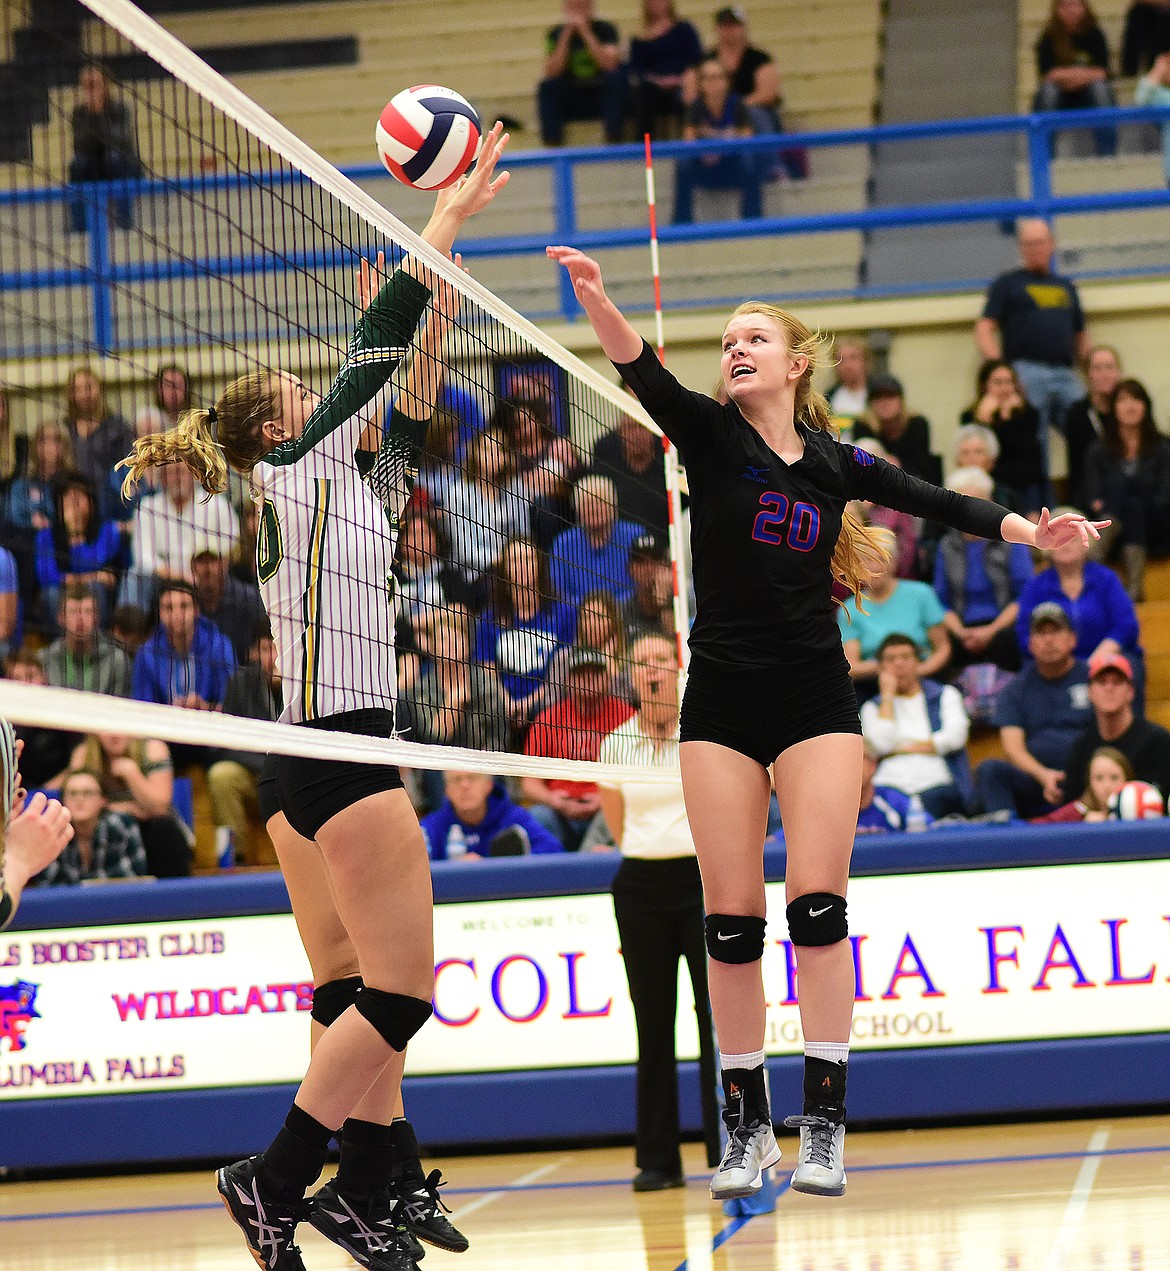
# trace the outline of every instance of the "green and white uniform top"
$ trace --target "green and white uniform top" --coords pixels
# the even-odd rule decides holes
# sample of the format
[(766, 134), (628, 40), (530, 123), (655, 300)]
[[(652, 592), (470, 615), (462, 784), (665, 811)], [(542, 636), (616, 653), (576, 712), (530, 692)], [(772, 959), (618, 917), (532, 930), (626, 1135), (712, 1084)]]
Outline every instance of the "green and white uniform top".
[(391, 569), (401, 513), (412, 488), (425, 422), (411, 421), (394, 409), (377, 455), (357, 450), (368, 420), (363, 412), (404, 357), (429, 299), (430, 290), (400, 269), (388, 281), (360, 319), (339, 374), (298, 437), (268, 453), (252, 474), (258, 504), (257, 575), (275, 640), (285, 700), (282, 722), (301, 723), (360, 709), (394, 707), (397, 687), (394, 642), (395, 610)]

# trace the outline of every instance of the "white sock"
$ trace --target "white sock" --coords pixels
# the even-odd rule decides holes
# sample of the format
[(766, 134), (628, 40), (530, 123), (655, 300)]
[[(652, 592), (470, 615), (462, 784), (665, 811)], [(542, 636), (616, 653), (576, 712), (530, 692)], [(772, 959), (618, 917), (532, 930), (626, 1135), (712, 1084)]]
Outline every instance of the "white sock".
[(741, 1054), (728, 1054), (720, 1053), (720, 1066), (722, 1071), (730, 1069), (745, 1069), (749, 1070), (763, 1067), (766, 1052), (762, 1049), (758, 1051)]
[(804, 1048), (805, 1056), (843, 1064), (848, 1062), (850, 1043), (824, 1042), (806, 1042)]

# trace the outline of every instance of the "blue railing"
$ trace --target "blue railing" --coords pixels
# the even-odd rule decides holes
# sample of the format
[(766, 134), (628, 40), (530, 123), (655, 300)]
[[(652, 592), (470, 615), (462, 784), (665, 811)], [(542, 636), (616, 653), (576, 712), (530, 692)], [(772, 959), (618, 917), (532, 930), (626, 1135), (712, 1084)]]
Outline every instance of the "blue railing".
[[(775, 154), (777, 147), (818, 149), (1018, 134), (1026, 137), (1030, 195), (898, 206), (862, 207), (810, 214), (659, 227), (662, 243), (859, 231), (977, 222), (1008, 222), (1019, 217), (1118, 212), (1170, 206), (1170, 189), (1150, 188), (1065, 195), (1053, 193), (1051, 155), (1054, 135), (1061, 131), (1145, 124), (1170, 125), (1170, 107), (1127, 108), (882, 126), (844, 130), (757, 137), (732, 141), (659, 143), (654, 152), (661, 159), (738, 150)], [(248, 174), (168, 180), (123, 181), (0, 192), (0, 209), (32, 204), (59, 207), (84, 199), (89, 229), (85, 266), (11, 271), (0, 268), (0, 292), (83, 286), (90, 292), (91, 348), (107, 354), (128, 346), (116, 328), (114, 293), (119, 286), (187, 278), (245, 276), (291, 268), (313, 270), (352, 264), (352, 254), (344, 249), (293, 254), (258, 254), (198, 260), (174, 259), (120, 263), (112, 258), (107, 208), (111, 198), (206, 193), (256, 184), (265, 178)], [(577, 171), (599, 164), (643, 164), (644, 154), (641, 144), (593, 148), (572, 148), (509, 154), (509, 169), (549, 169), (552, 189), (550, 230), (544, 233), (466, 238), (460, 248), (468, 259), (541, 254), (552, 240), (592, 251), (645, 246), (644, 226), (582, 230), (578, 224)], [(559, 317), (572, 320), (581, 312), (564, 272), (560, 270)], [(868, 289), (862, 286), (830, 294), (860, 296), (923, 290), (912, 283), (905, 288)], [(388, 177), (379, 165), (345, 169), (356, 182)], [(955, 279), (931, 289), (957, 289), (981, 285), (986, 279)]]

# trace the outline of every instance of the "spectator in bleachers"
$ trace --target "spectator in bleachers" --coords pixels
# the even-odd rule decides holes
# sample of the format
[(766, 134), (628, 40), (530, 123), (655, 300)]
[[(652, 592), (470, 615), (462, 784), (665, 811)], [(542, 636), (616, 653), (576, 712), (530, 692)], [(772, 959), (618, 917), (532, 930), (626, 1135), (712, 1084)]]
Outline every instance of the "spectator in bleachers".
[(548, 31), (543, 76), (536, 91), (542, 143), (547, 146), (563, 145), (565, 122), (599, 118), (603, 124), (605, 140), (611, 144), (623, 141), (627, 98), (626, 70), (621, 63), (620, 36), (614, 23), (595, 17), (593, 0), (562, 0), (563, 22)]
[(461, 420), (452, 412), (436, 409), (426, 435), (426, 442), (419, 467), (419, 476), (411, 502), (424, 502), (430, 505), (442, 505), (447, 488), (459, 475), (458, 463), (461, 453)]
[(955, 432), (952, 456), (955, 468), (976, 467), (986, 472), (993, 477), (993, 497), (995, 501), (1014, 510), (1012, 490), (994, 480), (994, 473), (1000, 451), (999, 441), (993, 429), (980, 424), (962, 424)]
[(868, 835), (891, 832), (917, 832), (928, 828), (935, 820), (925, 809), (918, 795), (906, 793), (892, 786), (875, 784), (875, 777), (879, 764), (879, 757), (868, 743), (864, 747), (862, 770), (862, 781), (857, 828), (857, 835)]
[(541, 706), (546, 705), (564, 695), (568, 681), (567, 668), (575, 663), (580, 652), (601, 653), (606, 657), (611, 671), (611, 692), (624, 700), (632, 700), (630, 681), (624, 666), (627, 646), (626, 634), (621, 609), (612, 595), (602, 590), (585, 595), (577, 609), (575, 635), (572, 646), (558, 650), (550, 663)]
[(906, 635), (894, 632), (883, 639), (877, 653), (879, 692), (861, 706), (861, 723), (866, 744), (880, 760), (874, 776), (875, 782), (918, 797), (926, 811), (934, 818), (967, 812), (969, 797), (969, 775), (965, 751), (970, 725), (959, 690), (923, 677), (916, 643)]
[(613, 483), (619, 518), (639, 525), (664, 542), (669, 526), (669, 508), (665, 474), (665, 454), (661, 439), (633, 417), (626, 415), (615, 428), (599, 437), (593, 448), (590, 470), (609, 479)]
[(1064, 433), (1066, 410), (1084, 396), (1084, 387), (1075, 367), (1086, 358), (1090, 346), (1079, 296), (1073, 281), (1054, 272), (1055, 240), (1050, 226), (1040, 218), (1023, 218), (1017, 222), (1017, 239), (1022, 267), (1000, 274), (990, 285), (982, 315), (975, 327), (975, 343), (983, 360), (1008, 360), (1020, 379), (1024, 397), (1039, 411), (1041, 421), (1040, 436), (1046, 474), (1050, 473), (1048, 428)]
[(671, 566), (666, 541), (645, 533), (635, 540), (630, 549), (628, 567), (633, 584), (633, 593), (621, 609), (627, 644), (644, 635), (663, 635), (674, 639), (673, 584)]
[(129, 451), (134, 439), (133, 431), (125, 419), (108, 405), (101, 380), (88, 366), (75, 368), (67, 381), (65, 420), (73, 452), (73, 467), (89, 479), (100, 500), (102, 516), (119, 518), (124, 510), (111, 479), (115, 466)]
[(229, 573), (227, 557), (216, 543), (208, 542), (198, 546), (191, 559), (191, 573), (196, 601), (201, 615), (211, 621), (230, 641), (237, 660), (241, 665), (247, 661), (254, 641), (257, 623), (264, 613), (263, 602), (257, 587), (240, 581)]
[(132, 562), (125, 575), (120, 597), (123, 603), (135, 604), (146, 612), (152, 609), (157, 589), (164, 581), (191, 581), (190, 562), (198, 546), (212, 543), (224, 555), (230, 556), (239, 530), (238, 518), (228, 498), (222, 494), (196, 498), (193, 475), (183, 463), (170, 463), (158, 468), (160, 488), (142, 499), (134, 515), (131, 534)]
[(1093, 712), (1092, 719), (1071, 747), (1066, 766), (1065, 792), (1082, 791), (1086, 788), (1091, 755), (1101, 746), (1109, 745), (1122, 752), (1130, 762), (1136, 779), (1151, 783), (1165, 796), (1170, 792), (1170, 733), (1163, 727), (1137, 715), (1135, 710), (1136, 692), (1134, 667), (1127, 657), (1115, 652), (1093, 657), (1089, 663), (1089, 697)]
[(257, 567), (256, 569), (259, 508), (250, 496), (242, 501), (239, 512), (239, 535), (229, 555), (229, 572), (232, 577), (248, 585), (258, 586)]
[(910, 475), (938, 484), (942, 478), (941, 460), (932, 451), (930, 424), (923, 415), (908, 413), (902, 384), (893, 374), (878, 374), (869, 381), (868, 414), (855, 422), (854, 434), (856, 438), (876, 437)]
[[(694, 219), (694, 189), (740, 190), (740, 219), (758, 219), (761, 215), (762, 155), (737, 149), (727, 151), (678, 157), (675, 168), (674, 224), (691, 224)], [(717, 57), (707, 57), (698, 68), (698, 95), (685, 109), (682, 136), (687, 142), (750, 137), (753, 133), (750, 116), (744, 103), (731, 89), (731, 76)]]
[(1159, 57), (1170, 51), (1170, 0), (1133, 0), (1126, 15), (1121, 61), (1122, 74), (1127, 77), (1142, 75), (1154, 67)]
[(172, 579), (162, 584), (158, 600), (159, 625), (138, 652), (133, 663), (133, 695), (137, 700), (168, 704), (196, 710), (221, 710), (228, 679), (237, 666), (230, 641), (211, 621), (199, 615), (193, 587), (185, 581)]
[[(567, 690), (564, 697), (542, 710), (534, 720), (525, 741), (524, 754), (539, 756), (594, 761), (598, 760), (602, 739), (630, 718), (634, 709), (611, 692), (612, 674), (607, 657), (601, 652), (582, 649), (565, 669)], [(525, 776), (521, 781), (522, 795), (531, 802), (533, 814), (558, 837), (568, 851), (577, 851), (600, 806), (596, 783), (565, 779), (547, 779)]]
[(430, 507), (410, 503), (403, 517), (395, 569), (397, 584), (399, 637), (395, 647), (403, 652), (413, 651), (417, 645), (417, 633), (431, 615), (458, 603), (475, 610), (481, 607), (486, 591), (484, 581), (472, 585), (450, 560), (450, 542), (440, 513)]
[(147, 614), (135, 605), (118, 605), (111, 614), (110, 635), (132, 661), (150, 633), (151, 625)]
[(529, 535), (547, 549), (555, 537), (574, 518), (568, 482), (579, 472), (580, 464), (575, 448), (567, 437), (558, 436), (552, 422), (547, 399), (511, 396), (501, 401), (492, 416), (490, 428), (502, 430), (510, 461), (511, 475), (506, 487), (510, 495), (526, 507)]
[(552, 581), (558, 595), (567, 603), (578, 604), (587, 593), (600, 589), (608, 590), (623, 604), (632, 595), (633, 587), (628, 568), (629, 551), (634, 541), (644, 532), (642, 526), (619, 518), (614, 483), (607, 477), (588, 473), (576, 483), (574, 498), (577, 525), (558, 534), (550, 553)]
[(1117, 575), (1110, 568), (1089, 559), (1089, 548), (1078, 541), (1056, 548), (1049, 553), (1050, 565), (1033, 576), (1020, 596), (1017, 629), (1021, 648), (1027, 648), (1032, 613), (1041, 603), (1054, 602), (1066, 611), (1077, 637), (1075, 655), (1086, 661), (1112, 654), (1124, 654), (1134, 665), (1139, 694), (1144, 684), (1144, 660), (1140, 644), (1139, 623), (1134, 605)]
[(1087, 662), (1075, 656), (1076, 636), (1066, 611), (1059, 605), (1049, 601), (1033, 609), (1029, 625), (1028, 650), (1031, 658), (998, 697), (993, 721), (998, 727), (1005, 759), (989, 758), (980, 763), (974, 776), (977, 801), (986, 813), (1009, 812), (1016, 818), (1026, 819), (1052, 812), (1065, 798), (1065, 767), (1070, 749), (1090, 720)]
[(97, 601), (101, 625), (107, 624), (116, 592), (123, 548), (123, 536), (114, 521), (101, 518), (99, 502), (91, 481), (79, 472), (65, 472), (59, 477), (54, 488), (54, 514), (52, 527), (39, 531), (35, 539), (36, 569), (44, 619), (48, 626), (56, 628), (63, 587), (73, 583), (84, 583), (90, 587)]
[(509, 703), (494, 668), (472, 658), (468, 614), (461, 605), (431, 612), (416, 632), (423, 660), (419, 676), (404, 704), (404, 730), (411, 741), (481, 750), (506, 750), (509, 742)]
[[(716, 42), (706, 53), (707, 58), (716, 58), (729, 75), (731, 90), (744, 104), (748, 111), (753, 133), (760, 134), (778, 133), (783, 131), (780, 112), (782, 101), (780, 74), (777, 66), (770, 54), (751, 44), (745, 10), (737, 5), (721, 7), (714, 15)], [(693, 100), (697, 89), (691, 91), (692, 76), (688, 76), (688, 98)]]
[(74, 748), (69, 765), (71, 769), (83, 768), (100, 774), (112, 811), (135, 819), (144, 844), (149, 872), (156, 877), (181, 877), (190, 873), (194, 840), (190, 828), (182, 822), (174, 807), (174, 779), (170, 748), (159, 739), (132, 739), (124, 735), (102, 733), (85, 736)]
[(1011, 497), (1008, 505), (1026, 515), (1039, 512), (1048, 501), (1048, 473), (1045, 453), (1040, 440), (1041, 421), (1038, 411), (1027, 401), (1020, 381), (1011, 363), (1000, 359), (988, 359), (979, 367), (976, 400), (961, 413), (960, 425), (979, 424), (994, 432), (998, 445), (998, 453), (991, 474), (994, 483), (1007, 488)]
[(1086, 367), (1088, 393), (1069, 407), (1066, 413), (1067, 491), (1069, 501), (1079, 503), (1084, 477), (1085, 457), (1090, 447), (1104, 438), (1104, 420), (1111, 410), (1113, 394), (1122, 378), (1121, 360), (1116, 350), (1108, 346), (1098, 345), (1089, 350)]
[[(1170, 53), (1163, 52), (1158, 55), (1149, 71), (1141, 78), (1135, 89), (1135, 104), (1141, 106), (1163, 106), (1170, 105)], [(1163, 170), (1166, 181), (1170, 184), (1170, 121), (1163, 121), (1161, 125), (1163, 144)]]
[[(935, 676), (945, 668), (951, 657), (951, 644), (945, 622), (945, 610), (930, 585), (922, 581), (899, 579), (894, 575), (894, 560), (888, 557), (864, 589), (866, 614), (862, 612), (851, 595), (838, 609), (838, 622), (842, 635), (844, 649), (859, 696), (869, 696), (878, 686), (876, 680), (879, 671), (878, 652), (883, 640), (895, 633), (910, 639), (923, 659), (918, 673), (924, 678)], [(887, 550), (893, 552), (892, 536), (886, 536)]]
[(73, 466), (71, 441), (64, 425), (55, 421), (42, 421), (34, 432), (27, 468), (14, 478), (7, 492), (5, 518), (10, 530), (30, 536), (52, 525), (54, 513), (54, 482), (59, 475)]
[[(1005, 671), (1014, 671), (1020, 668), (1020, 650), (1015, 626), (1019, 596), (1034, 574), (1031, 551), (1023, 545), (991, 541), (948, 529), (939, 540), (933, 582), (934, 590), (947, 612), (944, 621), (952, 640), (952, 668), (958, 669), (978, 663), (991, 663)], [(978, 468), (964, 468), (954, 470), (946, 482), (947, 488), (971, 498), (992, 499), (993, 483), (990, 475)]]
[[(1037, 69), (1040, 82), (1033, 100), (1033, 110), (1043, 112), (1115, 107), (1117, 103), (1110, 78), (1109, 53), (1106, 37), (1086, 0), (1052, 0), (1049, 19), (1035, 46)], [(1096, 151), (1103, 156), (1115, 154), (1117, 142), (1115, 128), (1094, 129)]]
[[(126, 103), (111, 97), (107, 76), (100, 66), (91, 63), (82, 66), (79, 79), (79, 100), (71, 115), (73, 152), (68, 171), (69, 183), (74, 184), (137, 178), (142, 174), (133, 115)], [(132, 201), (126, 194), (116, 194), (111, 201), (114, 223), (121, 228), (130, 228), (133, 223)], [(84, 198), (76, 197), (70, 200), (70, 229), (79, 233), (87, 230), (87, 203)]]
[(471, 439), (462, 469), (447, 485), (441, 500), (451, 544), (452, 560), (461, 570), (469, 583), (474, 584), (482, 579), (508, 539), (528, 532), (528, 510), (524, 502), (508, 492), (509, 460), (502, 433), (496, 430), (485, 430)]
[(639, 139), (648, 132), (653, 137), (662, 137), (661, 123), (664, 118), (681, 123), (683, 115), (682, 89), (687, 71), (697, 66), (702, 58), (702, 46), (697, 30), (689, 21), (679, 18), (673, 0), (642, 0), (642, 24), (639, 34), (630, 40), (629, 62), (635, 135)]
[(135, 419), (135, 429), (138, 436), (162, 432), (176, 425), (180, 417), (191, 405), (191, 387), (188, 373), (183, 367), (173, 363), (160, 366), (154, 378), (154, 402), (139, 409)]
[(7, 657), (9, 653), (20, 647), (22, 623), (20, 591), (16, 557), (6, 548), (0, 545), (0, 658)]
[(551, 658), (558, 647), (573, 641), (575, 617), (573, 607), (555, 598), (547, 555), (529, 539), (517, 538), (506, 544), (497, 566), (492, 603), (477, 621), (473, 643), (474, 660), (494, 666), (509, 703), (514, 727), (526, 726), (534, 697), (543, 687)]
[[(830, 387), (826, 395), (834, 417), (845, 421), (856, 421), (867, 413), (869, 401), (869, 349), (862, 340), (845, 338), (836, 341), (837, 363), (837, 379)], [(845, 441), (852, 441), (852, 430), (846, 435), (844, 428), (841, 435)]]
[[(259, 778), (266, 756), (262, 753), (223, 750), (207, 770), (207, 785), (216, 832), (215, 859), (221, 864), (226, 860), (251, 866), (276, 867), (277, 859), (268, 834), (252, 835), (249, 827), (260, 816), (257, 795)], [(226, 686), (223, 706), (224, 714), (267, 722), (277, 720), (283, 708), (282, 683), (269, 621), (262, 615), (255, 624), (251, 649), (246, 663), (234, 672)]]
[(1106, 746), (1096, 749), (1090, 758), (1086, 788), (1080, 796), (1048, 813), (1031, 819), (1038, 823), (1099, 823), (1108, 819), (1110, 800), (1117, 795), (1126, 783), (1134, 779), (1133, 767), (1127, 757), (1114, 747)]
[[(898, 578), (914, 579), (919, 577), (919, 520), (908, 513), (863, 500), (856, 504), (865, 523), (886, 528), (894, 536), (895, 574)], [(878, 438), (866, 437), (858, 440), (856, 444), (857, 448), (878, 456), (896, 467), (901, 467), (899, 460), (887, 451)]]
[(1148, 390), (1137, 379), (1124, 379), (1116, 387), (1109, 412), (1104, 419), (1104, 437), (1087, 451), (1079, 504), (1100, 519), (1113, 519), (1105, 541), (1094, 554), (1103, 558), (1119, 545), (1127, 592), (1135, 604), (1143, 600), (1147, 554), (1161, 556), (1170, 551), (1170, 441), (1158, 431), (1153, 416)]
[[(16, 738), (24, 743), (20, 761), (20, 770), (24, 784), (30, 790), (50, 787), (70, 765), (70, 757), (78, 735), (69, 732), (27, 725), (15, 725)], [(3, 677), (22, 684), (41, 685), (47, 684), (41, 654), (37, 651), (25, 648), (10, 654), (3, 660)]]
[(92, 587), (88, 583), (75, 581), (66, 584), (61, 594), (59, 620), (62, 635), (50, 645), (44, 656), (45, 674), (50, 685), (100, 693), (127, 698), (131, 697), (131, 661), (122, 648), (101, 630), (98, 602)]
[(73, 837), (56, 860), (51, 863), (35, 881), (37, 885), (52, 886), (77, 884), (86, 880), (142, 877), (148, 873), (147, 859), (139, 829), (134, 820), (111, 810), (98, 772), (82, 768), (68, 773), (61, 790), (61, 801), (72, 817)]
[(563, 853), (564, 845), (530, 810), (515, 803), (508, 794), (505, 785), (489, 774), (454, 769), (443, 774), (445, 796), (440, 806), (420, 821), (431, 860), (481, 860), (497, 856)]

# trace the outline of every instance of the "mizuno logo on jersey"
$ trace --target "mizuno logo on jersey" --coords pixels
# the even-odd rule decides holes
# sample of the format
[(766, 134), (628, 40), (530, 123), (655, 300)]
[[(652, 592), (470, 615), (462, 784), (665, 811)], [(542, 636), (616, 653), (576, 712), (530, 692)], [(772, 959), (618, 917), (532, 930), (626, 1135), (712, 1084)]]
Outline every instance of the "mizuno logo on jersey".
[(742, 474), (742, 478), (756, 482), (766, 484), (768, 480), (768, 471), (767, 467), (754, 467), (748, 464)]

